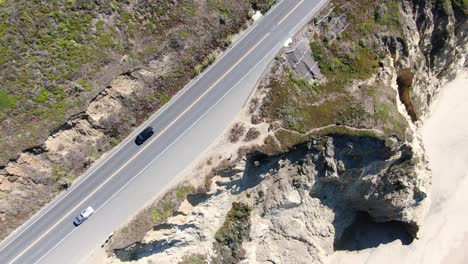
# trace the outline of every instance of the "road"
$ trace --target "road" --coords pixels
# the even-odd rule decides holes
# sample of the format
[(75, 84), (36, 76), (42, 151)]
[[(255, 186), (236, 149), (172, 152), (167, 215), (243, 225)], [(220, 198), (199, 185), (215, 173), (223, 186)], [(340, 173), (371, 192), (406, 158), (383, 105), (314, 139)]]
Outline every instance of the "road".
[[(177, 175), (208, 147), (213, 140), (222, 133), (241, 108), (255, 87), (256, 83), (287, 39), (293, 35), (309, 21), (325, 0), (283, 0), (258, 21), (204, 73), (188, 85), (165, 106), (154, 115), (115, 149), (101, 159), (66, 192), (62, 194), (12, 234), (0, 244), (0, 264), (22, 263), (26, 264), (45, 263), (78, 263), (105, 240), (108, 234), (129, 220), (129, 216), (133, 215), (178, 180)], [(139, 148), (133, 143), (134, 135), (150, 124), (155, 130), (155, 135)], [(87, 206), (92, 206), (97, 212), (83, 224), (77, 228), (72, 223), (75, 216)]]

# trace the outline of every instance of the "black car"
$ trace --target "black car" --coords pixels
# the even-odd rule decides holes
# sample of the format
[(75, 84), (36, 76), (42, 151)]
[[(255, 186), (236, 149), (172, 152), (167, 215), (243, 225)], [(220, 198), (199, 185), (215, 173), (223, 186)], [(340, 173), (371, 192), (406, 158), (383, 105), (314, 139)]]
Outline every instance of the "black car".
[(153, 128), (151, 127), (147, 127), (136, 137), (135, 142), (137, 145), (141, 145), (142, 144), (150, 137), (154, 134)]

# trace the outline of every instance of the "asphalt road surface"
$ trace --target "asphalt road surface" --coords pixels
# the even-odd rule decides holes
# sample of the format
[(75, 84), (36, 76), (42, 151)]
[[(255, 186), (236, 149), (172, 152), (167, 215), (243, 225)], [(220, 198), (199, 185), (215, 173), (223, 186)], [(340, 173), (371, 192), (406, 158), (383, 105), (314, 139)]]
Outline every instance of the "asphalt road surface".
[[(63, 193), (7, 238), (0, 245), (0, 264), (22, 263), (26, 264), (45, 263), (80, 263), (96, 248), (100, 246), (111, 232), (126, 222), (138, 211), (178, 180), (177, 176), (218, 137), (230, 123), (253, 91), (258, 80), (289, 37), (293, 35), (305, 25), (326, 0), (283, 0), (258, 21), (204, 73), (189, 84), (165, 106), (115, 149), (103, 157), (67, 191)], [(136, 146), (133, 141), (136, 134), (149, 124), (154, 128), (156, 134), (141, 146)], [(96, 213), (78, 228), (73, 225), (74, 217), (87, 206), (92, 206)]]

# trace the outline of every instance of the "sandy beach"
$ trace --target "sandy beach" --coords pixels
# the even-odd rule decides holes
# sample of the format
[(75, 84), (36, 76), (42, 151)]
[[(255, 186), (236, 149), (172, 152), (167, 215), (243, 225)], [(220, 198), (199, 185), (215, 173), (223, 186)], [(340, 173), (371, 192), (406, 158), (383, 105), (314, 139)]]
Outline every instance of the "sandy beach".
[(433, 184), (431, 208), (428, 216), (421, 230), (420, 238), (405, 247), (399, 240), (377, 247), (360, 251), (339, 251), (330, 256), (327, 262), (332, 264), (345, 263), (432, 263), (448, 263), (452, 264), (463, 263), (468, 263), (468, 120), (468, 72), (459, 73), (456, 79), (450, 82), (444, 87), (433, 105), (429, 116), (422, 127), (422, 134), (433, 174)]

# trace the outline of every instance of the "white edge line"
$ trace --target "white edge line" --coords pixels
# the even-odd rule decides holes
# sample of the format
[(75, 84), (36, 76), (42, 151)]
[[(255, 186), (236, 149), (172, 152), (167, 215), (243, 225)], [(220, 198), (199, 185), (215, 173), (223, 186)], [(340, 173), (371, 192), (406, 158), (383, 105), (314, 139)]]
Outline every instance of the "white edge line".
[[(10, 241), (1, 247), (0, 250), (1, 251), (15, 241), (12, 237), (21, 235), (37, 222), (60, 202), (67, 197), (69, 193), (70, 193), (80, 185), (101, 167), (125, 146), (132, 141), (133, 137), (145, 127), (157, 118), (168, 108), (173, 104), (205, 75), (238, 45), (246, 37), (257, 27), (258, 23), (254, 23), (243, 35), (240, 39), (237, 40), (232, 46), (225, 50), (219, 58), (205, 70), (202, 74), (197, 76), (193, 79), (181, 90), (172, 97), (170, 101), (157, 110), (154, 114), (131, 133), (115, 148), (111, 150), (108, 156), (94, 164), (96, 167), (91, 167), (90, 170), (83, 175), (78, 177), (76, 182), (68, 191), (64, 192), (63, 196), (58, 196), (59, 200), (52, 201), (49, 207), (43, 208), (29, 219), (37, 218), (31, 223), (26, 222), (24, 227), (20, 226), (1, 242), (9, 241), (8, 239), (13, 239)], [(23, 228), (24, 229), (17, 234), (14, 232)], [(43, 213), (42, 210), (46, 210)]]
[(297, 28), (301, 26), (302, 27), (306, 26), (302, 24), (306, 21), (308, 19), (312, 19), (311, 14), (315, 13), (319, 8), (323, 7), (323, 5), (329, 0), (323, 0), (319, 2), (303, 19), (289, 32), (289, 36), (294, 35), (295, 35)]
[[(109, 202), (118, 194), (138, 177), (142, 173), (157, 160), (170, 148), (181, 138), (194, 126), (203, 118), (229, 94), (231, 90), (235, 88), (241, 82), (266, 58), (275, 50), (278, 45), (276, 45), (273, 49), (268, 52), (249, 72), (233, 86), (220, 98), (201, 116), (194, 122), (178, 137), (157, 156), (137, 174), (133, 177), (123, 186), (109, 198), (100, 206), (96, 209), (94, 214), (96, 213), (104, 206)], [(61, 240), (52, 248), (48, 251), (38, 260), (34, 264), (38, 263), (52, 251), (57, 247), (67, 238), (79, 228), (74, 228), (73, 231), (68, 234)]]
[(284, 2), (284, 0), (278, 0), (276, 4), (273, 5), (270, 9), (271, 10), (266, 11), (268, 12), (264, 14), (263, 17), (267, 16), (268, 15), (274, 11), (280, 4)]

